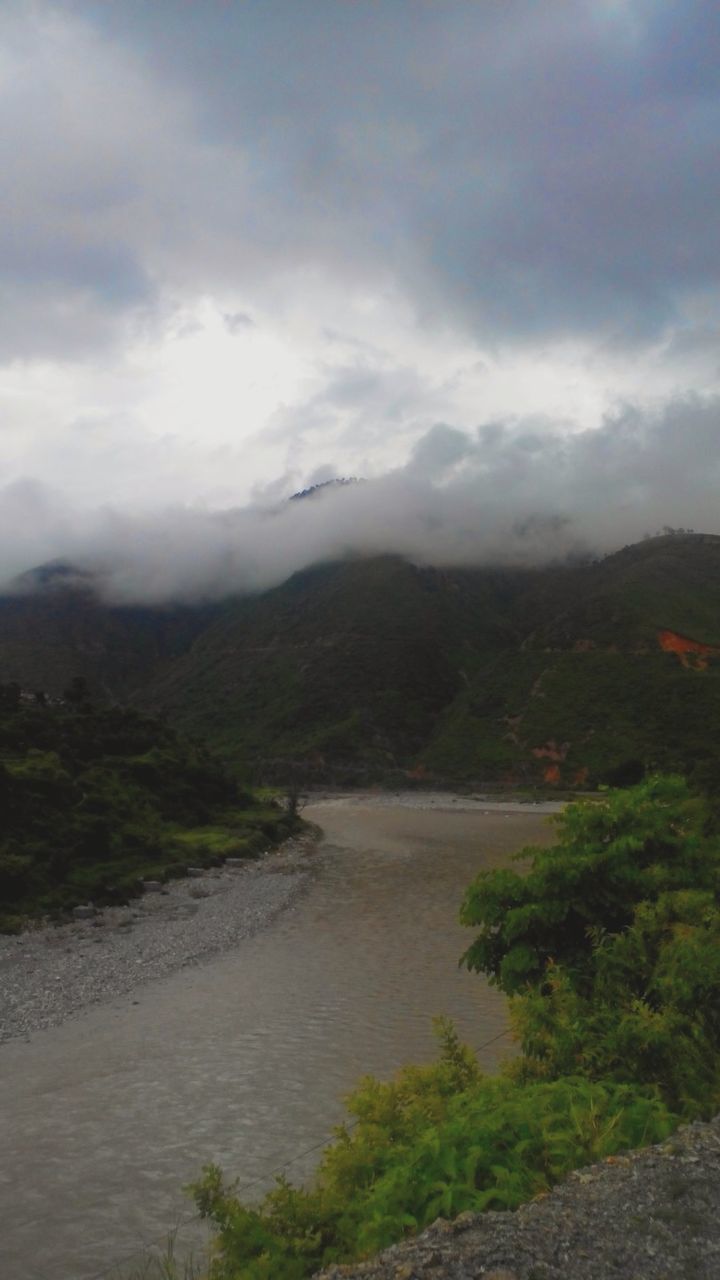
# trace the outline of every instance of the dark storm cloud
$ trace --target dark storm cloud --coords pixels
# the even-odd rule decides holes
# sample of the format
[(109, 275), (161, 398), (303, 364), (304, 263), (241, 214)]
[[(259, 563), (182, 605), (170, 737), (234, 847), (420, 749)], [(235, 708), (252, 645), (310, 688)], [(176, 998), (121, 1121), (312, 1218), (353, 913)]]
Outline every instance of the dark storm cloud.
[[(374, 288), (392, 281), (426, 321), (460, 324), (486, 341), (588, 334), (623, 343), (643, 339), (680, 322), (687, 299), (700, 293), (714, 312), (720, 254), (718, 137), (720, 44), (716, 6), (697, 0), (679, 7), (643, 0), (563, 5), (516, 0), (501, 4), (339, 3), (335, 0), (251, 0), (222, 4), (121, 0), (101, 5), (71, 2), (43, 10), (14, 43), (30, 79), (11, 94), (7, 178), (18, 193), (29, 187), (38, 267), (52, 284), (95, 294), (119, 312), (143, 304), (150, 285), (211, 291), (228, 283), (257, 289), (276, 275), (309, 268)], [(62, 57), (36, 77), (36, 50), (54, 44)], [(29, 124), (33, 173), (16, 153)], [(103, 173), (94, 188), (86, 177), (99, 166)], [(11, 251), (4, 259), (10, 274), (19, 267)], [(72, 216), (66, 209), (67, 188), (74, 192)]]
[[(304, 500), (216, 512), (178, 506), (144, 516), (107, 508), (73, 513), (60, 499), (32, 482), (10, 486), (0, 493), (1, 577), (5, 580), (43, 561), (58, 558), (94, 574), (107, 598), (123, 601), (199, 600), (272, 587), (306, 565), (348, 555), (399, 554), (417, 563), (439, 565), (536, 565), (575, 554), (606, 552), (669, 525), (720, 533), (717, 495), (720, 490), (720, 397), (683, 397), (652, 413), (628, 406), (609, 417), (599, 429), (568, 435), (555, 432), (535, 420), (487, 423), (471, 434), (439, 423), (415, 445), (406, 464), (371, 482), (327, 488)], [(336, 470), (329, 464), (313, 478), (329, 479)]]
[(251, 3), (225, 6), (208, 22), (208, 6), (187, 6), (180, 21), (177, 5), (136, 5), (112, 6), (105, 12), (148, 50), (158, 73), (167, 72), (184, 85), (199, 71), (204, 90), (203, 121), (208, 137), (242, 141), (255, 153), (259, 194), (269, 205), (289, 194), (288, 221), (302, 240), (317, 217), (333, 251), (348, 233), (368, 255), (399, 272), (410, 293), (424, 286), (426, 302), (443, 300), (486, 335), (609, 327), (630, 336), (673, 320), (682, 294), (717, 280), (719, 239), (716, 219), (709, 215), (720, 194), (720, 168), (713, 159), (720, 122), (720, 21), (714, 7), (701, 1), (678, 9), (659, 3), (548, 5), (387, 4)]

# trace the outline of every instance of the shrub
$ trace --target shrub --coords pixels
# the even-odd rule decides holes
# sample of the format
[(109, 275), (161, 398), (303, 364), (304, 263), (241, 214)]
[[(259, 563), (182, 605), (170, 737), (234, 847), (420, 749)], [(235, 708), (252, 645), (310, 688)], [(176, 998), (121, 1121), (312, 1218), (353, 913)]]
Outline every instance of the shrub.
[(571, 970), (578, 989), (592, 966), (597, 930), (613, 935), (629, 927), (639, 904), (676, 889), (699, 888), (715, 891), (720, 883), (720, 858), (716, 841), (711, 843), (704, 835), (709, 816), (704, 801), (692, 794), (682, 777), (654, 777), (636, 787), (608, 793), (604, 800), (572, 803), (555, 820), (561, 838), (550, 848), (523, 850), (515, 857), (531, 861), (526, 876), (504, 869), (481, 873), (469, 888), (461, 910), (461, 921), (481, 929), (462, 959), (469, 968), (483, 972), (509, 995), (541, 981), (551, 961)]
[(439, 1215), (450, 1217), (466, 1209), (511, 1208), (544, 1191), (577, 1166), (668, 1135), (675, 1121), (654, 1090), (631, 1084), (591, 1082), (578, 1077), (526, 1085), (507, 1077), (484, 1078), (471, 1054), (445, 1026), (443, 1055), (433, 1066), (407, 1068), (390, 1084), (367, 1078), (347, 1102), (352, 1123), (341, 1127), (325, 1152), (312, 1189), (296, 1189), (282, 1178), (257, 1209), (244, 1206), (212, 1165), (194, 1189), (197, 1206), (218, 1228), (217, 1250), (210, 1271), (211, 1280), (298, 1280), (329, 1264), (365, 1256), (427, 1225)]

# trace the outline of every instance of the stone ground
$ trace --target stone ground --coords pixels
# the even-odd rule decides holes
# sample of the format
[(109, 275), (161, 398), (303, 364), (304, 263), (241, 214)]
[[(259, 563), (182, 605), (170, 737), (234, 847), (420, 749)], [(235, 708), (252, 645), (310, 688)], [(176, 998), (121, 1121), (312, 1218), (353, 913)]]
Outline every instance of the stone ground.
[(511, 1213), (463, 1214), (454, 1222), (439, 1221), (412, 1241), (391, 1248), (367, 1263), (335, 1267), (321, 1274), (325, 1280), (461, 1280), (720, 1280), (720, 1119), (684, 1127), (663, 1144), (621, 1156), (577, 1172), (548, 1195)]
[(0, 1042), (57, 1025), (90, 1006), (127, 994), (148, 982), (226, 950), (265, 926), (298, 895), (306, 882), (318, 833), (312, 829), (256, 861), (248, 860), (241, 867), (209, 869), (200, 877), (169, 882), (159, 893), (148, 893), (124, 906), (99, 911), (92, 919), (29, 930), (15, 937), (0, 937)]

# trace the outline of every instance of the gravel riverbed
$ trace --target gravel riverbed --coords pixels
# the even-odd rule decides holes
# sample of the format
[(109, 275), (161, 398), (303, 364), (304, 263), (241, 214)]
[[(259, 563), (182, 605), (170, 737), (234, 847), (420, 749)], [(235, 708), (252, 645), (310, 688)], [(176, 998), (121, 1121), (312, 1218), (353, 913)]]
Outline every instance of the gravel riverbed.
[(17, 936), (0, 938), (0, 1042), (56, 1025), (92, 1005), (126, 995), (146, 983), (228, 949), (265, 926), (300, 894), (310, 875), (317, 834), (313, 828), (256, 861), (248, 861), (240, 867), (209, 869), (202, 876), (170, 882), (158, 893), (148, 893), (124, 906), (100, 910), (92, 919), (28, 930)]
[[(0, 1043), (59, 1024), (88, 1007), (130, 993), (143, 984), (228, 949), (263, 928), (301, 892), (313, 865), (311, 856), (321, 832), (312, 827), (264, 857), (237, 868), (210, 869), (201, 877), (171, 882), (158, 893), (148, 893), (124, 906), (99, 911), (92, 919), (28, 930), (17, 937), (0, 937)], [(386, 792), (338, 792), (313, 794), (309, 803), (364, 809), (398, 807), (426, 810), (552, 814), (563, 807), (556, 801), (535, 802), (428, 791)]]

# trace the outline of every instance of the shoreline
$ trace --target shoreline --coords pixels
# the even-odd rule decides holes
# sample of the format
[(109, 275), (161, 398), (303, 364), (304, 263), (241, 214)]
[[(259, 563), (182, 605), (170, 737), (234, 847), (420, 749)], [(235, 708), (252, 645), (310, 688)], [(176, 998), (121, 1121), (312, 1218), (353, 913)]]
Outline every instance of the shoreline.
[(88, 1009), (132, 993), (148, 983), (227, 951), (267, 926), (297, 899), (308, 883), (312, 870), (312, 855), (320, 838), (320, 832), (310, 825), (309, 830), (291, 837), (259, 859), (246, 861), (241, 867), (208, 868), (201, 876), (170, 881), (159, 893), (147, 893), (127, 904), (100, 909), (93, 918), (59, 925), (47, 924), (0, 938), (0, 1045), (58, 1025)]
[[(92, 919), (30, 928), (17, 935), (0, 936), (0, 1045), (57, 1026), (89, 1009), (133, 993), (148, 983), (225, 952), (269, 926), (306, 889), (313, 867), (312, 856), (323, 834), (311, 821), (307, 830), (290, 838), (258, 860), (249, 860), (240, 867), (208, 868), (202, 876), (169, 881), (159, 893), (147, 893), (125, 905), (100, 909)], [(487, 814), (554, 814), (564, 807), (561, 801), (490, 800), (478, 795), (457, 795), (450, 792), (409, 790), (396, 792), (342, 791), (308, 793), (306, 809), (311, 812), (315, 806), (350, 809), (406, 808), (411, 810)]]
[(562, 811), (568, 801), (564, 799), (525, 800), (510, 796), (506, 801), (477, 794), (460, 794), (449, 791), (415, 790), (398, 791), (348, 790), (329, 790), (308, 791), (307, 808), (311, 809), (316, 805), (350, 808), (358, 804), (370, 808), (402, 807), (418, 810), (438, 810), (452, 812), (539, 814), (554, 814)]

